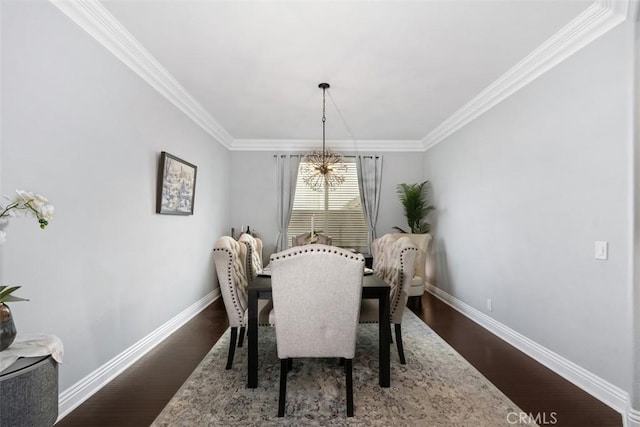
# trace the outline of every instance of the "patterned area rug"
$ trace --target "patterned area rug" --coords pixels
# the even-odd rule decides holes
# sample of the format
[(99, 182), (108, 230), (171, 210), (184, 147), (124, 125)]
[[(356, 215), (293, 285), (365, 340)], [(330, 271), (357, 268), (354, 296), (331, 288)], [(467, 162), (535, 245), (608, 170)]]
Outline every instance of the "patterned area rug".
[(378, 384), (378, 324), (359, 324), (356, 357), (353, 362), (354, 402), (355, 417), (346, 418), (345, 380), (343, 368), (337, 359), (310, 359), (294, 360), (292, 371), (288, 373), (286, 418), (277, 418), (280, 364), (276, 352), (274, 328), (261, 327), (259, 339), (260, 365), (258, 389), (246, 389), (246, 345), (236, 351), (233, 369), (226, 371), (225, 366), (230, 334), (227, 330), (154, 422), (152, 426), (338, 426), (510, 426), (517, 417), (513, 413), (521, 413), (520, 409), (410, 311), (406, 309), (403, 321), (403, 340), (407, 365), (400, 364), (394, 342), (391, 352), (391, 389), (381, 388)]

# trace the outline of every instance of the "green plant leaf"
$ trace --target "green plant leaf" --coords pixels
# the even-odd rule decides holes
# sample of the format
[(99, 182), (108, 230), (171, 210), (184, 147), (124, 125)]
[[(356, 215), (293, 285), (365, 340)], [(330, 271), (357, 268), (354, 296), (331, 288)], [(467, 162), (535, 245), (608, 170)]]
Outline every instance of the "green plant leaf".
[(30, 301), (27, 299), (18, 297), (11, 295), (9, 295), (4, 298), (0, 298), (0, 302), (4, 303), (7, 302), (13, 302), (26, 301)]
[(11, 287), (3, 285), (1, 286), (0, 287), (0, 298), (2, 298), (9, 295), (10, 294), (21, 287), (22, 286), (13, 286)]
[[(421, 183), (410, 184), (402, 183), (397, 185), (396, 191), (403, 206), (405, 215), (407, 219), (407, 223), (412, 233), (427, 233), (430, 229), (430, 224), (425, 221), (430, 213), (436, 208), (428, 203), (427, 192), (429, 181), (425, 181)], [(394, 228), (399, 230), (398, 226)]]
[(23, 301), (29, 301), (25, 299), (11, 295), (11, 294), (22, 286), (13, 286), (11, 287), (3, 285), (0, 285), (0, 303), (8, 302)]

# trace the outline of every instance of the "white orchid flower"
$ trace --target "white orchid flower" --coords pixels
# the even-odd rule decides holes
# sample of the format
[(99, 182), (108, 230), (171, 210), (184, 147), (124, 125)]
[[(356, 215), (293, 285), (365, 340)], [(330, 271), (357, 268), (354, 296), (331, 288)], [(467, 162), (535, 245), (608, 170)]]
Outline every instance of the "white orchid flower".
[[(16, 190), (16, 196), (12, 199), (6, 196), (4, 196), (10, 203), (0, 207), (0, 225), (6, 224), (9, 218), (20, 215), (25, 216), (35, 216), (41, 229), (45, 229), (53, 215), (54, 209), (53, 205), (49, 204), (47, 198), (39, 194), (34, 195), (33, 193), (21, 190)], [(6, 233), (0, 229), (0, 245), (6, 241)]]
[(29, 206), (33, 208), (36, 212), (37, 213), (40, 211), (45, 204), (45, 203), (42, 202), (37, 200), (38, 199), (34, 199), (29, 202), (28, 203)]
[(44, 218), (48, 220), (52, 218), (54, 210), (54, 206), (49, 204), (44, 204), (39, 210), (40, 217)]
[(32, 193), (21, 190), (16, 190), (16, 192), (18, 196), (15, 201), (23, 201), (27, 203), (35, 199), (35, 197)]

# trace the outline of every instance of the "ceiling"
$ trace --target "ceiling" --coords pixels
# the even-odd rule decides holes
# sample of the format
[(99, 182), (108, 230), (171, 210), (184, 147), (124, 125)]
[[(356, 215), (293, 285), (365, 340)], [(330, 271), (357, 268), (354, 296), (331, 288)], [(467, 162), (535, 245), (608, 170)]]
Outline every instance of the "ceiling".
[(230, 136), (235, 144), (252, 141), (256, 144), (278, 141), (292, 145), (321, 141), (322, 90), (317, 87), (321, 81), (332, 84), (327, 99), (327, 140), (355, 140), (378, 141), (391, 146), (408, 141), (421, 141), (449, 117), (584, 11), (593, 2), (580, 0), (502, 1), (469, 0), (413, 1), (141, 1), (103, 0), (104, 7), (177, 81)]

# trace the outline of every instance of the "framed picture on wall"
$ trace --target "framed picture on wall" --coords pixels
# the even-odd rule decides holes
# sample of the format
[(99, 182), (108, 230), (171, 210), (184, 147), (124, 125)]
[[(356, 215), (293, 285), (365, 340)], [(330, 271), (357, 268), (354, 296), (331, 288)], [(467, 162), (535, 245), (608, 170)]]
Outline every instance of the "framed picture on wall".
[(156, 212), (160, 214), (181, 215), (192, 215), (194, 211), (194, 202), (196, 179), (197, 167), (190, 163), (163, 151), (160, 156), (158, 174), (157, 195)]

